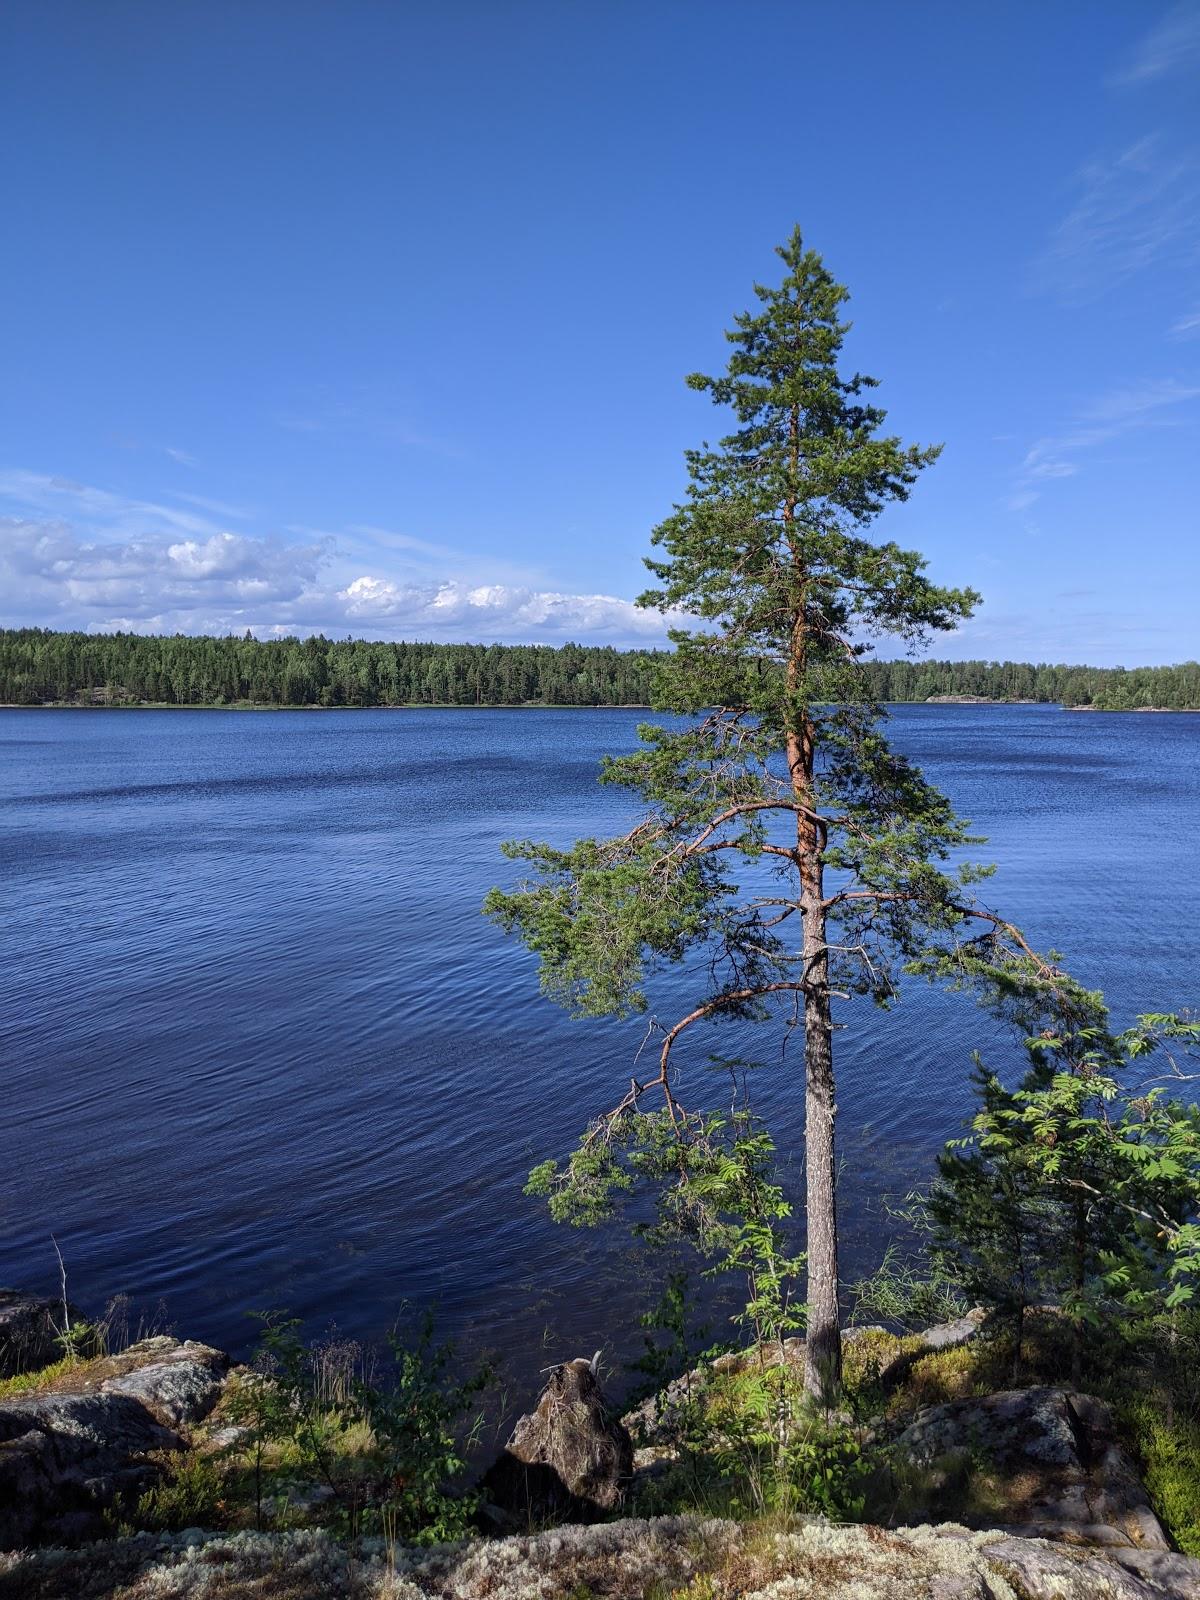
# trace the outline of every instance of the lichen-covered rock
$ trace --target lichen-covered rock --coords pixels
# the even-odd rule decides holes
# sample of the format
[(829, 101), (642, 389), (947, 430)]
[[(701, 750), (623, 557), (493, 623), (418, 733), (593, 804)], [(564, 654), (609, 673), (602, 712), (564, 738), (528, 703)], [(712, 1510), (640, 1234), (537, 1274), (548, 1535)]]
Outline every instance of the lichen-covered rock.
[[(895, 1441), (895, 1451), (915, 1464), (953, 1472), (956, 1461), (966, 1471), (990, 1476), (992, 1502), (984, 1515), (963, 1511), (964, 1520), (1004, 1526), (1021, 1535), (1066, 1539), (1076, 1543), (1121, 1546), (1163, 1551), (1170, 1548), (1133, 1464), (1117, 1440), (1108, 1406), (1091, 1396), (1050, 1387), (1007, 1391), (923, 1410)], [(935, 1476), (931, 1482), (936, 1493), (941, 1487)]]
[(206, 1346), (162, 1338), (144, 1341), (119, 1355), (81, 1364), (78, 1373), (57, 1378), (52, 1392), (24, 1394), (0, 1404), (0, 1548), (41, 1538), (87, 1537), (99, 1531), (101, 1513), (116, 1497), (142, 1489), (158, 1475), (152, 1456), (186, 1447), (185, 1428), (207, 1415), (219, 1397), (229, 1358)]
[(0, 1558), (0, 1591), (29, 1596), (103, 1596), (121, 1600), (209, 1600), (243, 1593), (261, 1600), (433, 1600), (563, 1600), (586, 1593), (617, 1600), (642, 1600), (647, 1593), (684, 1591), (718, 1600), (1200, 1600), (1200, 1563), (1175, 1554), (1132, 1550), (1092, 1551), (946, 1526), (894, 1530), (814, 1524), (771, 1538), (728, 1521), (671, 1517), (561, 1528), (542, 1534), (415, 1550), (367, 1540), (348, 1550), (320, 1530), (279, 1534), (202, 1535), (198, 1532), (120, 1540), (78, 1551), (47, 1550)]
[(100, 1381), (101, 1393), (123, 1394), (138, 1400), (167, 1426), (177, 1427), (194, 1425), (209, 1414), (220, 1396), (229, 1366), (229, 1359), (222, 1351), (191, 1341), (181, 1343), (171, 1338), (153, 1338), (132, 1347), (125, 1355), (138, 1358), (127, 1370)]
[(553, 1518), (585, 1519), (620, 1505), (633, 1472), (633, 1448), (630, 1435), (606, 1401), (589, 1361), (574, 1360), (554, 1369), (534, 1411), (519, 1419), (503, 1452), (484, 1477), (484, 1488), (495, 1503), (525, 1523)]
[[(0, 1289), (0, 1378), (36, 1370), (55, 1361), (63, 1353), (58, 1343), (64, 1310), (61, 1300), (10, 1289)], [(68, 1306), (72, 1321), (77, 1320), (77, 1313)]]

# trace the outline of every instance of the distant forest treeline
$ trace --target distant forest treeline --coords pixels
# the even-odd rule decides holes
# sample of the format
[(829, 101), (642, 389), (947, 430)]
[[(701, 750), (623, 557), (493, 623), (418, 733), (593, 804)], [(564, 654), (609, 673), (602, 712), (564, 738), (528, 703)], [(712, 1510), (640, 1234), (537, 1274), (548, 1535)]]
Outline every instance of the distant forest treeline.
[[(619, 651), (611, 647), (393, 643), (315, 638), (258, 641), (253, 638), (106, 634), (0, 629), (0, 702), (25, 705), (51, 703), (209, 705), (235, 704), (344, 706), (541, 704), (612, 706), (646, 704), (655, 652)], [(867, 692), (882, 701), (923, 701), (938, 695), (966, 695), (1122, 709), (1145, 707), (1200, 708), (1200, 664), (1129, 669), (1002, 662), (864, 661)]]

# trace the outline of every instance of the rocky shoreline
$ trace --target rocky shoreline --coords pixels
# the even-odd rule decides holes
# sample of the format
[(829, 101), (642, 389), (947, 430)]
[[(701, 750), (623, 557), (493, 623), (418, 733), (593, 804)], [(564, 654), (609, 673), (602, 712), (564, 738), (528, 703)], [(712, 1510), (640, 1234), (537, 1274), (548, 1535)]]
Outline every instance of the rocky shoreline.
[[(587, 1598), (684, 1600), (893, 1600), (919, 1595), (944, 1600), (1200, 1600), (1200, 1562), (1173, 1551), (1104, 1402), (1084, 1392), (1043, 1384), (925, 1406), (891, 1425), (890, 1447), (923, 1485), (911, 1525), (831, 1524), (821, 1517), (793, 1517), (782, 1527), (695, 1516), (620, 1515), (681, 1451), (681, 1421), (696, 1387), (802, 1361), (803, 1341), (731, 1353), (678, 1378), (621, 1418), (603, 1393), (593, 1361), (579, 1359), (554, 1368), (534, 1410), (522, 1417), (482, 1482), (487, 1497), (481, 1525), (494, 1533), (423, 1550), (382, 1539), (338, 1539), (319, 1525), (269, 1532), (189, 1529), (115, 1536), (108, 1509), (157, 1479), (168, 1457), (229, 1444), (221, 1400), (239, 1373), (224, 1353), (193, 1341), (157, 1337), (60, 1371), (0, 1399), (0, 1570), (0, 1595), (17, 1600), (94, 1596), (114, 1600), (311, 1600), (339, 1594), (358, 1600), (583, 1600)], [(969, 1345), (984, 1329), (979, 1312), (902, 1341), (878, 1327), (847, 1332), (854, 1360), (870, 1360), (880, 1395), (896, 1391), (920, 1359)], [(0, 1290), (0, 1372), (27, 1371), (53, 1329), (56, 1303)], [(992, 1517), (963, 1516), (957, 1485), (970, 1464), (982, 1461), (995, 1487)], [(294, 1514), (311, 1509), (298, 1493)]]

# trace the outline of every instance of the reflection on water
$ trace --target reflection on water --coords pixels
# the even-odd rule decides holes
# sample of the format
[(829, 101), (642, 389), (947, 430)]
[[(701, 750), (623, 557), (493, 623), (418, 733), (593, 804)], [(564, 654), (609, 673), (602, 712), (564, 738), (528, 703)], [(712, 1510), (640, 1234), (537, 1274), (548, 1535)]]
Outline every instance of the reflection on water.
[[(124, 1290), (145, 1304), (164, 1298), (182, 1330), (233, 1347), (246, 1344), (245, 1310), (273, 1303), (356, 1334), (379, 1334), (402, 1302), (438, 1301), (445, 1330), (504, 1350), (527, 1376), (560, 1350), (636, 1345), (633, 1320), (650, 1294), (646, 1263), (622, 1235), (555, 1229), (520, 1187), (531, 1162), (569, 1146), (587, 1115), (619, 1094), (644, 1025), (572, 1022), (538, 995), (532, 960), (478, 915), (485, 888), (512, 875), (498, 843), (520, 833), (561, 841), (627, 826), (631, 797), (594, 783), (599, 755), (633, 745), (636, 711), (419, 711), (310, 713), (0, 711), (0, 863), (7, 914), (0, 929), (0, 1034), (6, 1095), (0, 1149), (0, 1282), (52, 1286), (54, 1232), (84, 1304)], [(1200, 717), (1070, 715), (1048, 707), (897, 707), (892, 735), (975, 822), (1000, 868), (986, 894), (1126, 1014), (1198, 1000), (1192, 932), (1200, 917), (1193, 843), (1200, 820)], [(887, 1238), (880, 1201), (926, 1180), (934, 1153), (968, 1113), (970, 1052), (992, 1036), (971, 1001), (918, 988), (887, 1016), (857, 1005), (839, 1037), (843, 1220), (851, 1268), (873, 1266)], [(732, 1024), (697, 1037), (684, 1061), (694, 1094), (708, 1050), (759, 1052), (756, 1094), (798, 1183), (801, 1053)], [(654, 985), (653, 1004), (668, 1018), (691, 992), (676, 972)]]

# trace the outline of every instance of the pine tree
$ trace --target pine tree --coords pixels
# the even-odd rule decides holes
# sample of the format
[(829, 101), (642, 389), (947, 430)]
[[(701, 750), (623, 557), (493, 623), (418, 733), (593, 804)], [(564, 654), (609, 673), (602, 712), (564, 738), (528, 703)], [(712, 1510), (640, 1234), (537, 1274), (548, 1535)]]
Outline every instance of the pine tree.
[[(903, 500), (939, 448), (910, 446), (882, 431), (886, 413), (866, 399), (876, 380), (840, 370), (846, 293), (796, 231), (779, 252), (787, 271), (779, 288), (755, 287), (760, 309), (736, 317), (726, 375), (686, 380), (732, 411), (738, 426), (716, 446), (688, 453), (688, 497), (652, 534), (661, 555), (647, 562), (658, 582), (638, 603), (690, 615), (698, 626), (673, 630), (674, 651), (657, 669), (654, 706), (693, 717), (684, 729), (644, 726), (639, 751), (607, 763), (602, 778), (636, 790), (650, 807), (644, 820), (622, 839), (580, 841), (568, 852), (527, 841), (505, 847), (534, 870), (513, 892), (493, 891), (484, 909), (538, 952), (544, 989), (579, 1014), (629, 1013), (646, 1007), (644, 979), (656, 963), (701, 956), (690, 968), (706, 986), (692, 1010), (664, 1031), (656, 1076), (633, 1085), (618, 1107), (591, 1127), (565, 1172), (539, 1168), (539, 1184), (554, 1189), (559, 1214), (567, 1214), (572, 1186), (592, 1219), (603, 1187), (629, 1181), (618, 1152), (648, 1090), (658, 1090), (682, 1146), (695, 1124), (673, 1088), (672, 1051), (683, 1032), (703, 1020), (737, 1017), (804, 1025), (808, 1276), (806, 1386), (827, 1401), (841, 1386), (834, 1127), (833, 1002), (864, 994), (885, 1006), (896, 997), (897, 968), (937, 945), (930, 969), (946, 975), (965, 920), (980, 915), (961, 895), (979, 869), (942, 870), (940, 863), (971, 839), (949, 804), (882, 736), (880, 708), (867, 695), (862, 660), (879, 634), (914, 644), (970, 615), (977, 595), (931, 584), (918, 554), (866, 538), (866, 530), (886, 505)], [(999, 960), (1032, 961), (1004, 924), (989, 916), (973, 961), (977, 980)]]

